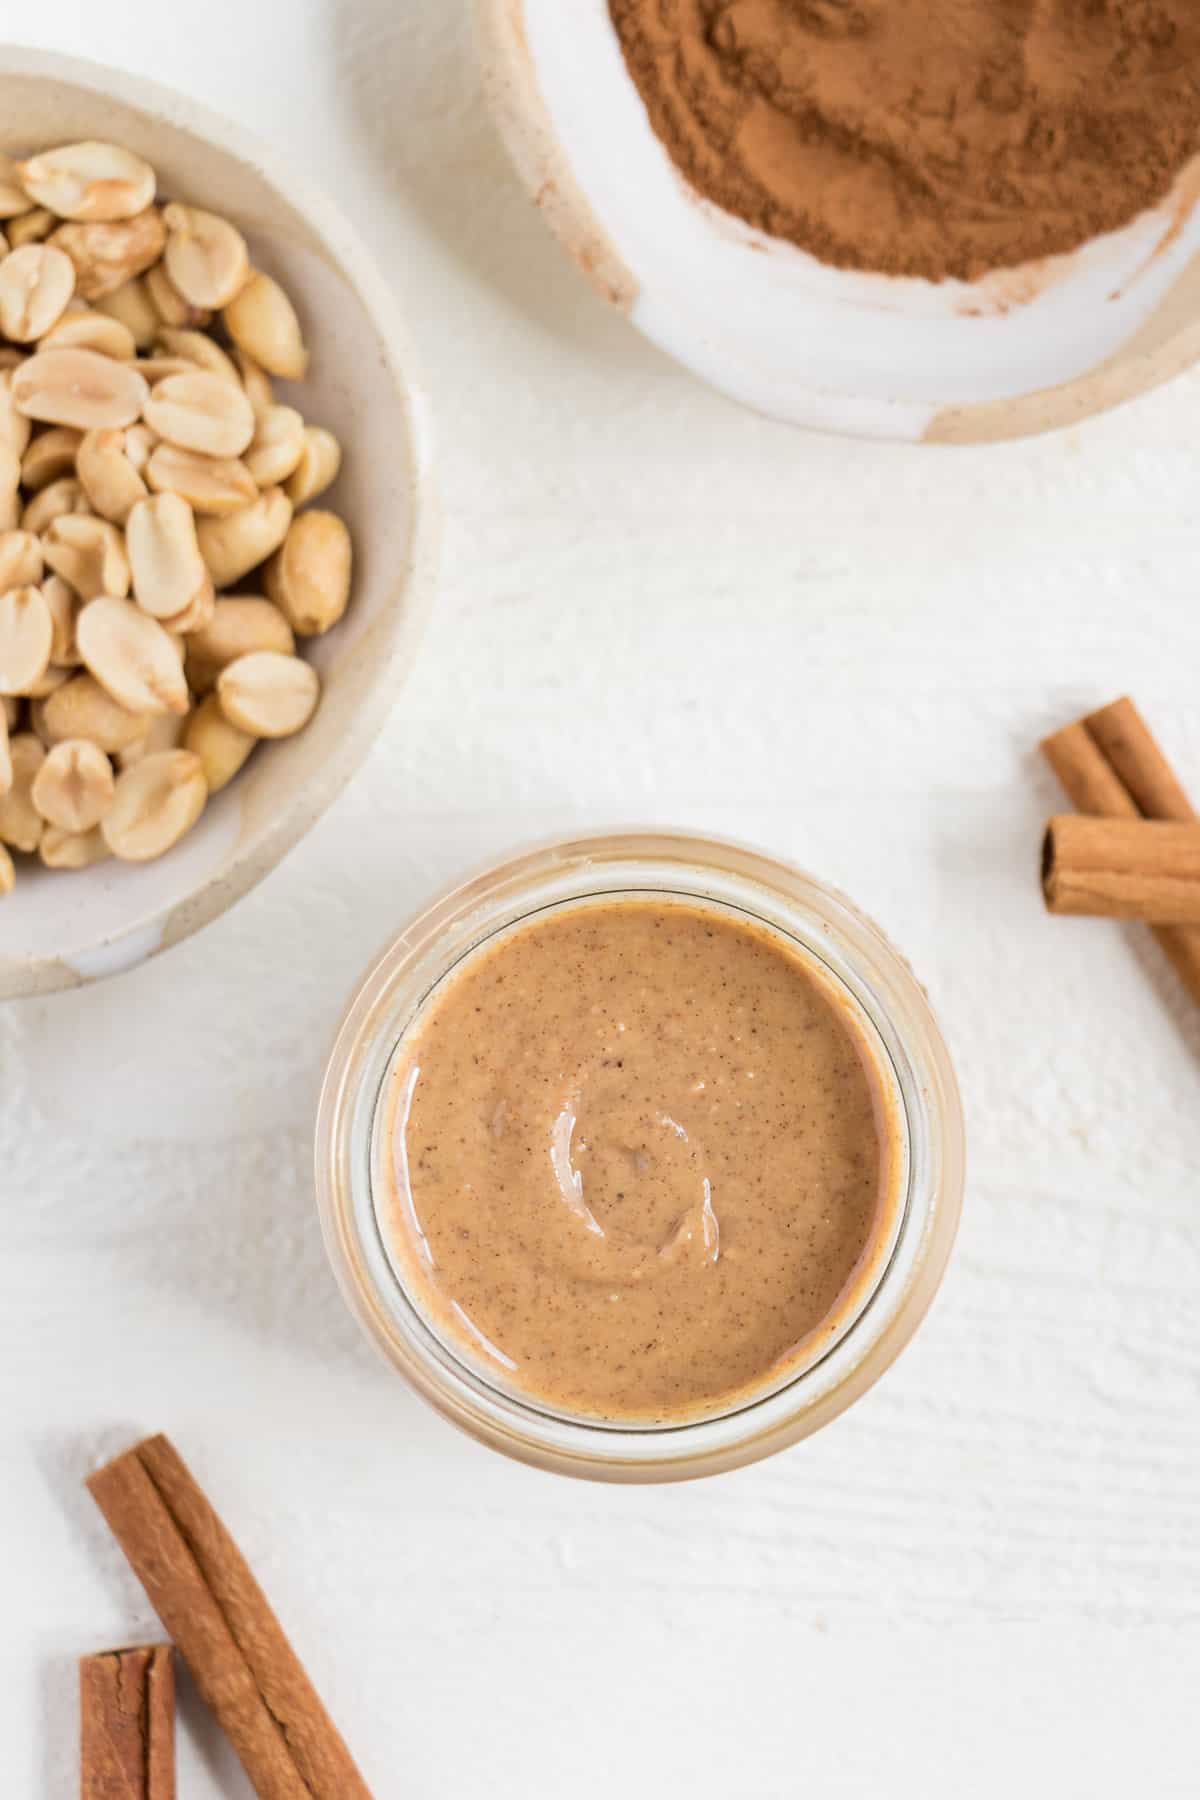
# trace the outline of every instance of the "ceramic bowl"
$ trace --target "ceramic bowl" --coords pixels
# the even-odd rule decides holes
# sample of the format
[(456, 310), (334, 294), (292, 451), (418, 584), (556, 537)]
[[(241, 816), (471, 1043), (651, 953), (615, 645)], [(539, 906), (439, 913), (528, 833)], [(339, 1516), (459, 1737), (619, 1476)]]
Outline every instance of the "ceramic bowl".
[(431, 594), (436, 524), (425, 408), (404, 329), (387, 285), (347, 223), (283, 158), (235, 126), (178, 95), (126, 74), (56, 56), (11, 48), (0, 51), (0, 148), (9, 153), (86, 137), (114, 140), (145, 156), (158, 170), (161, 192), (225, 213), (244, 230), (255, 262), (282, 281), (297, 306), (313, 356), (312, 375), (291, 394), (283, 383), (279, 393), (339, 436), (346, 453), (340, 482), (321, 500), (346, 518), (356, 546), (356, 576), (352, 604), (342, 624), (307, 650), (322, 676), (323, 700), (311, 725), (295, 738), (258, 749), (240, 777), (213, 800), (197, 828), (166, 858), (140, 867), (107, 862), (80, 873), (48, 872), (22, 858), (16, 891), (0, 903), (0, 997), (47, 991), (113, 974), (179, 941), (224, 911), (274, 866), (324, 811), (362, 761), (414, 659)]
[(626, 69), (605, 0), (475, 0), (485, 84), (514, 163), (547, 219), (581, 269), (652, 341), (718, 388), (745, 404), (798, 425), (915, 442), (968, 442), (1009, 438), (1068, 425), (1166, 380), (1200, 357), (1200, 158), (1189, 166), (1163, 204), (1074, 253), (999, 272), (974, 282), (929, 282), (839, 270), (746, 225), (699, 197), (685, 182), (651, 128), (643, 103)]

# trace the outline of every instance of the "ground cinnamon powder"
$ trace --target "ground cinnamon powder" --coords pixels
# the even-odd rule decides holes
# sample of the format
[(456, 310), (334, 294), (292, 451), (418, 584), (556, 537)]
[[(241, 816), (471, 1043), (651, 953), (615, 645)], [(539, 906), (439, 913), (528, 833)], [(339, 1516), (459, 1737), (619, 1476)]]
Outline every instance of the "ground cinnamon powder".
[(1200, 0), (610, 0), (611, 16), (655, 130), (691, 184), (722, 207), (836, 265), (938, 279), (965, 278), (1074, 248), (1094, 235), (1120, 226), (1165, 195), (1183, 166), (1200, 148)]

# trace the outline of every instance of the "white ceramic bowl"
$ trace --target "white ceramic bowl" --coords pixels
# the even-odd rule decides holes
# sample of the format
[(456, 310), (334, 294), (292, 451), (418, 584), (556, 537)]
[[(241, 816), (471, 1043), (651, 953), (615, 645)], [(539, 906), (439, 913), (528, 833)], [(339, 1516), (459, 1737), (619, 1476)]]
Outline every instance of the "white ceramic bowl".
[(88, 137), (116, 140), (146, 157), (158, 170), (162, 192), (227, 214), (247, 234), (254, 262), (279, 278), (295, 300), (313, 356), (312, 375), (287, 398), (337, 434), (345, 449), (344, 473), (323, 502), (343, 514), (357, 550), (354, 594), (344, 622), (308, 650), (324, 681), (322, 704), (309, 728), (293, 739), (260, 748), (237, 780), (213, 800), (199, 825), (177, 849), (156, 863), (136, 867), (108, 862), (79, 873), (49, 872), (23, 860), (16, 891), (0, 903), (0, 997), (48, 991), (115, 973), (185, 937), (221, 913), (273, 867), (330, 803), (362, 761), (414, 659), (431, 595), (437, 531), (424, 400), (415, 378), (408, 339), (387, 285), (346, 221), (283, 158), (237, 127), (174, 93), (126, 74), (56, 56), (9, 47), (0, 51), (0, 149), (12, 152)]
[(967, 282), (932, 283), (838, 270), (752, 228), (702, 199), (686, 183), (652, 130), (638, 91), (626, 71), (606, 0), (475, 0), (485, 82), (511, 155), (529, 190), (583, 272), (654, 342), (722, 391), (755, 408), (803, 426), (911, 441), (969, 442), (1011, 437), (1067, 425), (1164, 381), (1200, 357), (1200, 158), (1190, 165), (1167, 200), (1129, 225), (1072, 253)]

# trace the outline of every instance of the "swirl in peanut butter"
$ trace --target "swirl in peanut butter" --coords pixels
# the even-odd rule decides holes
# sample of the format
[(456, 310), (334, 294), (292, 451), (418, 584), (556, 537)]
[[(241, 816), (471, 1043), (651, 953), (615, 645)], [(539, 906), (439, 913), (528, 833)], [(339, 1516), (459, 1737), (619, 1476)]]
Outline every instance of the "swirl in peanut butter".
[(618, 1422), (671, 1423), (738, 1406), (809, 1362), (837, 1337), (878, 1276), (899, 1212), (904, 1159), (895, 1103), (858, 1011), (832, 978), (788, 939), (743, 917), (688, 901), (650, 897), (581, 902), (545, 913), (477, 949), (435, 990), (397, 1051), (385, 1111), (383, 1230), (408, 1294), (446, 1342), (504, 1385), (553, 1410)]

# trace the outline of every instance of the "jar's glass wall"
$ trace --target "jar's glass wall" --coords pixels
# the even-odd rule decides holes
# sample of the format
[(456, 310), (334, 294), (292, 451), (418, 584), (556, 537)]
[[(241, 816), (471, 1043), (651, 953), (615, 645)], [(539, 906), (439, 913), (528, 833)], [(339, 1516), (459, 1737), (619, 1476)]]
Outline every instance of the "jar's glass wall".
[[(847, 901), (799, 872), (737, 846), (663, 834), (594, 837), (530, 852), (447, 893), (410, 925), (370, 972), (351, 1005), (331, 1058), (318, 1121), (317, 1184), (323, 1228), (334, 1269), (352, 1309), (377, 1347), (441, 1413), (491, 1446), (533, 1463), (570, 1473), (617, 1480), (662, 1480), (702, 1474), (749, 1461), (809, 1433), (842, 1410), (890, 1365), (924, 1314), (946, 1266), (960, 1207), (963, 1165), (961, 1108), (948, 1055), (921, 988), (888, 942)], [(557, 1415), (502, 1387), (437, 1337), (405, 1293), (387, 1251), (374, 1204), (372, 1145), (376, 1111), (396, 1045), (428, 994), (461, 959), (498, 932), (540, 910), (589, 897), (655, 893), (679, 894), (759, 919), (806, 948), (857, 1001), (893, 1074), (907, 1138), (908, 1178), (902, 1217), (874, 1292), (833, 1349), (813, 1365), (727, 1414), (678, 1425), (638, 1429)]]

